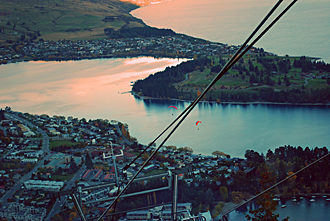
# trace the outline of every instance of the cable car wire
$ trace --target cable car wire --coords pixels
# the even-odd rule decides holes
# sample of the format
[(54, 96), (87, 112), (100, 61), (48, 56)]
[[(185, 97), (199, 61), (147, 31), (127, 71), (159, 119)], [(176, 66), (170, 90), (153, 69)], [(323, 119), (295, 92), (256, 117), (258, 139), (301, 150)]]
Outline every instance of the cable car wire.
[[(283, 0), (279, 0), (269, 13), (266, 16), (258, 26), (252, 33), (231, 59), (227, 63), (213, 80), (207, 87), (195, 100), (192, 104), (188, 107), (167, 127), (165, 131), (162, 132), (157, 138), (157, 139), (163, 134), (164, 134), (167, 129), (174, 125), (175, 122), (182, 116), (183, 116), (181, 120), (176, 124), (172, 130), (158, 147), (150, 156), (144, 163), (140, 168), (134, 175), (123, 189), (112, 202), (103, 212), (97, 221), (100, 221), (110, 209), (114, 204), (126, 190), (138, 175), (143, 169), (150, 161), (157, 152), (176, 130), (186, 118), (196, 105), (218, 80), (238, 61), (247, 51), (251, 49), (254, 44), (265, 34), (269, 31), (272, 26), (289, 10), (298, 0), (293, 0), (262, 32), (262, 33), (257, 36), (255, 40), (253, 40), (251, 44), (247, 44), (257, 32), (265, 22), (276, 9)], [(150, 143), (146, 149), (150, 147)], [(241, 53), (242, 49), (244, 51)]]
[[(194, 107), (194, 104), (199, 102), (198, 98), (203, 96), (199, 96), (178, 116), (151, 142), (145, 149), (128, 164), (122, 169), (127, 170), (137, 159), (141, 157), (141, 155), (147, 151), (166, 131), (170, 128), (190, 109)], [(260, 29), (268, 19), (283, 1), (284, 0), (279, 0), (265, 17), (260, 23), (246, 40), (236, 52), (234, 56), (231, 58), (236, 58), (238, 55), (244, 48), (253, 37)], [(231, 64), (231, 62), (233, 62), (233, 66), (236, 62), (238, 62), (233, 59), (230, 59), (230, 60), (224, 67)], [(215, 81), (210, 87), (210, 85), (203, 91), (207, 91), (205, 93), (219, 80), (212, 80)], [(223, 72), (223, 68), (218, 74), (217, 77), (218, 79), (219, 74)], [(222, 77), (220, 75), (219, 79)], [(225, 71), (224, 74), (226, 73)]]

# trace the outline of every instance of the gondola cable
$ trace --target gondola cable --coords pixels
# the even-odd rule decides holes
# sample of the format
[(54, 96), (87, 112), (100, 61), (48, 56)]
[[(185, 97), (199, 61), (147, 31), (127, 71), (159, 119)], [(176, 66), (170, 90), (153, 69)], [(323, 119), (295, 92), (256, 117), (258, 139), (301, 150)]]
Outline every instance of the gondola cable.
[[(100, 221), (110, 209), (114, 204), (126, 190), (138, 175), (143, 169), (150, 161), (157, 152), (176, 130), (186, 118), (193, 109), (202, 98), (221, 77), (241, 58), (247, 51), (251, 49), (254, 44), (265, 34), (266, 34), (273, 25), (293, 6), (298, 0), (294, 0), (266, 27), (264, 31), (255, 38), (251, 44), (247, 44), (270, 16), (276, 9), (283, 0), (279, 0), (258, 26), (252, 33), (231, 59), (227, 63), (213, 80), (201, 94), (196, 98), (194, 102), (185, 109), (161, 134), (155, 140), (159, 138), (168, 129), (182, 116), (183, 116), (181, 120), (176, 124), (172, 130), (162, 142), (155, 151), (153, 151), (147, 160), (143, 164), (140, 168), (133, 176), (127, 184), (123, 189), (112, 202), (103, 212), (97, 221)], [(151, 143), (145, 150), (150, 147), (154, 143)], [(240, 52), (243, 50), (242, 54)]]

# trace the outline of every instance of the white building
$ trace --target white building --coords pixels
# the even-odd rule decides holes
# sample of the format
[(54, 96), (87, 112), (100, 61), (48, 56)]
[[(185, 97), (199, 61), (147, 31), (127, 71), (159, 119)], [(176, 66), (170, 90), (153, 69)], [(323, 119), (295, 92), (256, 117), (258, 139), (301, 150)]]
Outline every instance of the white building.
[(41, 189), (47, 191), (56, 191), (56, 192), (60, 191), (63, 186), (64, 186), (64, 182), (60, 181), (53, 181), (33, 180), (29, 180), (24, 182), (24, 186), (29, 190), (34, 190)]

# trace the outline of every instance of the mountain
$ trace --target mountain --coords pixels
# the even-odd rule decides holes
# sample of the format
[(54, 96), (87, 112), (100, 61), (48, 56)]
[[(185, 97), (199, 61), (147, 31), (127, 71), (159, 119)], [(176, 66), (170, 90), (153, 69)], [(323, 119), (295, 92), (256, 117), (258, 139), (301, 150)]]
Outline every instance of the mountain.
[(123, 28), (142, 27), (146, 26), (142, 20), (135, 18), (128, 13), (139, 7), (136, 3), (132, 3), (128, 1), (110, 0), (54, 0), (50, 1), (38, 0), (0, 0), (0, 44), (10, 43), (19, 40), (23, 36), (35, 40), (41, 38), (45, 40), (54, 40), (65, 39), (76, 40), (101, 38), (106, 36), (104, 32), (104, 28), (112, 28), (116, 30)]

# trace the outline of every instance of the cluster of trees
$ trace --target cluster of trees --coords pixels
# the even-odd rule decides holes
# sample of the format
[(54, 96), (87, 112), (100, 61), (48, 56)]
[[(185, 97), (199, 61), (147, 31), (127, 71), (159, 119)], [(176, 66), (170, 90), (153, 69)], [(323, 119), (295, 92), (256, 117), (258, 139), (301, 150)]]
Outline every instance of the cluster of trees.
[(87, 144), (85, 143), (76, 143), (78, 144), (67, 146), (69, 145), (63, 144), (62, 144), (58, 146), (53, 147), (51, 150), (57, 152), (65, 152), (66, 150), (75, 149), (81, 149), (87, 146)]
[[(301, 68), (302, 72), (315, 71), (329, 71), (330, 65), (320, 61), (311, 60), (303, 57), (294, 60), (293, 65), (288, 57), (280, 59), (265, 57), (264, 53), (260, 53), (253, 58), (248, 60), (247, 65), (242, 58), (233, 68), (239, 72), (236, 76), (241, 76), (242, 80), (252, 84), (255, 83), (272, 86), (277, 85), (283, 85), (290, 86), (293, 76), (289, 77), (287, 75), (292, 68)], [(183, 91), (182, 88), (177, 90), (173, 85), (185, 79), (186, 74), (195, 70), (203, 71), (205, 68), (210, 67), (210, 73), (218, 73), (226, 62), (220, 55), (219, 58), (219, 64), (214, 65), (212, 61), (207, 58), (199, 59), (203, 61), (192, 65), (194, 61), (184, 62), (177, 66), (169, 68), (162, 72), (159, 72), (135, 83), (133, 87), (133, 91), (141, 95), (157, 98), (184, 98), (192, 100), (197, 96), (194, 91)], [(303, 85), (302, 88), (288, 89), (279, 91), (269, 87), (256, 88), (252, 90), (232, 91), (224, 91), (220, 92), (210, 90), (204, 98), (204, 100), (213, 101), (219, 100), (223, 102), (262, 102), (285, 103), (325, 103), (329, 102), (330, 92), (328, 88), (305, 89)], [(262, 65), (262, 68), (256, 65), (251, 61), (256, 61)], [(326, 83), (330, 84), (330, 79), (328, 78)], [(198, 86), (194, 84), (193, 85), (187, 84), (187, 86)]]
[(293, 66), (296, 68), (302, 68), (302, 72), (308, 72), (314, 70), (321, 70), (326, 72), (330, 72), (330, 64), (325, 63), (324, 61), (312, 60), (312, 61), (305, 58), (307, 57), (303, 56), (298, 60), (294, 60)]
[(284, 103), (289, 103), (296, 104), (309, 103), (313, 104), (318, 103), (325, 104), (330, 101), (330, 90), (326, 88), (314, 89), (306, 90), (300, 89), (296, 89), (277, 91), (272, 88), (268, 87), (260, 87), (262, 88), (257, 88), (250, 91), (246, 91), (238, 93), (227, 92), (223, 91), (219, 95), (214, 92), (209, 92), (207, 98), (208, 101), (216, 101), (216, 99), (220, 99), (223, 102), (261, 102)]
[(201, 57), (201, 58), (189, 61), (184, 62), (174, 67), (167, 67), (164, 71), (158, 72), (154, 74), (149, 75), (146, 79), (135, 82), (132, 88), (133, 91), (138, 94), (144, 96), (148, 96), (156, 98), (178, 98), (178, 92), (172, 84), (185, 80), (186, 74), (200, 68), (205, 66), (211, 62), (207, 57)]
[[(289, 145), (277, 148), (275, 151), (268, 150), (266, 156), (252, 150), (247, 150), (245, 156), (248, 161), (250, 166), (255, 168), (252, 176), (258, 177), (262, 170), (261, 165), (266, 164), (271, 172), (276, 176), (276, 181), (282, 180), (288, 176), (308, 165), (317, 159), (329, 153), (328, 149), (326, 147), (320, 148), (316, 147), (312, 150), (307, 146), (304, 150), (301, 146), (295, 147)], [(276, 192), (288, 195), (292, 195), (301, 193), (322, 192), (330, 193), (330, 171), (329, 173), (330, 165), (329, 160), (324, 160), (303, 171), (290, 180), (284, 185), (279, 188)]]

